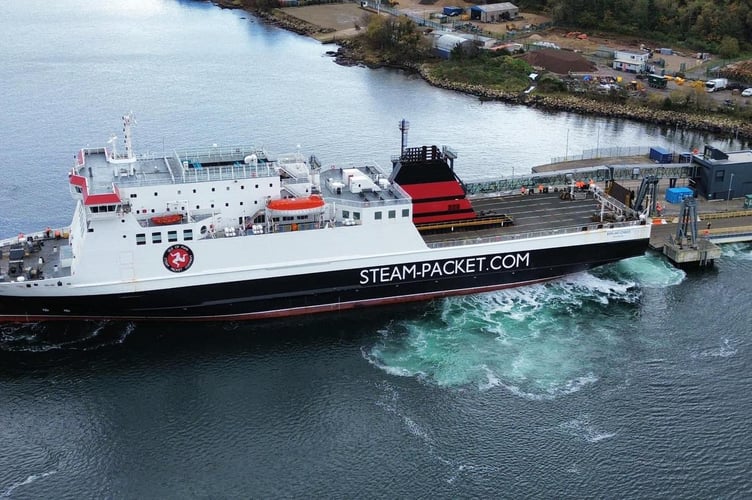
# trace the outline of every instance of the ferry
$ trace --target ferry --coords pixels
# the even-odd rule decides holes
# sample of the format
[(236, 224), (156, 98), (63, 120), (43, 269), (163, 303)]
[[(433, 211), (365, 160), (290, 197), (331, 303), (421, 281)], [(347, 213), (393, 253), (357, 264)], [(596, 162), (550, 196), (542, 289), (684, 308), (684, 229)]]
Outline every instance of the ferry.
[(307, 158), (299, 152), (272, 158), (265, 150), (249, 146), (178, 150), (162, 155), (136, 155), (132, 147), (133, 116), (123, 116), (124, 151), (119, 152), (113, 139), (101, 147), (80, 149), (68, 174), (69, 189), (76, 203), (69, 227), (48, 228), (4, 240), (0, 246), (0, 322), (34, 322), (52, 320), (245, 320), (330, 312), (489, 291), (546, 281), (645, 253), (652, 228), (645, 215), (630, 209), (595, 185), (530, 186), (527, 191), (470, 194), (454, 170), (455, 153), (450, 148), (433, 146), (407, 148), (404, 144), (388, 171), (373, 161), (353, 166), (323, 166), (314, 155)]

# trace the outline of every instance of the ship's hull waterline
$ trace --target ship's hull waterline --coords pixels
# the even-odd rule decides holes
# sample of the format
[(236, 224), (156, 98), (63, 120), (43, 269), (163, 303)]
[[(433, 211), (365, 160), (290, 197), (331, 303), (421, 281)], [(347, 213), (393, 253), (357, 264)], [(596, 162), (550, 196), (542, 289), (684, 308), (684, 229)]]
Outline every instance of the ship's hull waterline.
[[(356, 308), (425, 300), (456, 295), (479, 293), (542, 282), (627, 258), (642, 255), (647, 245), (647, 238), (619, 242), (529, 251), (524, 254), (529, 266), (492, 269), (487, 256), (465, 257), (460, 264), (451, 260), (409, 263), (379, 268), (346, 270), (168, 289), (97, 296), (22, 297), (4, 297), (0, 303), (0, 321), (27, 322), (51, 320), (173, 320), (189, 321), (260, 319), (349, 310)], [(484, 263), (485, 269), (471, 273), (456, 268), (469, 262)], [(415, 277), (429, 267), (426, 277)]]

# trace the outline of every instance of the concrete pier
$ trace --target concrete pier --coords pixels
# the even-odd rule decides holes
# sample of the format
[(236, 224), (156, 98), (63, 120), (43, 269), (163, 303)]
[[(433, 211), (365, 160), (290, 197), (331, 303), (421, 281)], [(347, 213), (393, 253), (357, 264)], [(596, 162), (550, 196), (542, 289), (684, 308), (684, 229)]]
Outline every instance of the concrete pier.
[[(728, 200), (707, 200), (699, 196), (696, 201), (698, 235), (697, 236), (698, 248), (702, 239), (714, 244), (752, 241), (752, 210), (743, 208), (744, 198)], [(664, 252), (664, 246), (675, 237), (683, 204), (670, 204), (665, 199), (666, 190), (669, 186), (669, 178), (660, 178), (657, 187), (657, 198), (663, 210), (660, 216), (652, 216), (653, 224), (651, 232), (650, 247), (659, 252)], [(638, 156), (593, 159), (555, 163), (534, 167), (533, 172), (540, 173), (544, 172), (575, 171), (580, 168), (592, 168), (601, 165), (637, 165), (650, 162), (649, 158)], [(619, 183), (627, 187), (637, 190), (641, 180), (620, 180)], [(702, 249), (696, 249), (697, 257), (702, 260), (703, 252), (710, 252), (711, 245), (702, 244)], [(687, 180), (679, 178), (675, 187), (686, 187)], [(678, 253), (674, 256), (680, 260), (691, 255), (687, 253), (680, 257)], [(720, 255), (720, 251), (712, 251), (712, 255)], [(679, 242), (675, 242), (677, 250), (685, 250), (677, 246)], [(671, 256), (666, 256), (677, 262)], [(601, 182), (598, 187), (603, 187)]]

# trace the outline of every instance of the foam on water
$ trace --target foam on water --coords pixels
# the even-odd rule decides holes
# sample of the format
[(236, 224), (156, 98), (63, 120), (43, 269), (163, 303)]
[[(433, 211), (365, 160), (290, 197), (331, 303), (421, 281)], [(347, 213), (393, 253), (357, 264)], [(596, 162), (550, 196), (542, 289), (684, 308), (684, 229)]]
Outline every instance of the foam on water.
[(722, 251), (722, 257), (729, 257), (735, 259), (746, 261), (752, 261), (752, 244), (748, 243), (734, 243), (732, 244), (727, 244), (721, 245)]
[(633, 281), (643, 288), (662, 288), (680, 284), (686, 277), (686, 273), (672, 265), (668, 260), (653, 254), (627, 259), (594, 271), (597, 275), (615, 275), (627, 280)]
[(431, 457), (442, 467), (446, 469), (446, 482), (451, 484), (464, 475), (477, 474), (483, 475), (499, 473), (499, 466), (462, 461), (447, 455), (442, 451), (442, 446), (432, 436), (431, 429), (420, 424), (408, 414), (409, 410), (401, 404), (399, 391), (391, 384), (383, 381), (376, 384), (382, 396), (376, 401), (376, 405), (388, 414), (397, 418), (408, 434), (414, 438), (425, 450), (426, 454)]
[(10, 498), (13, 492), (17, 489), (23, 486), (28, 485), (38, 480), (57, 473), (57, 470), (52, 470), (42, 473), (29, 475), (25, 480), (18, 482), (14, 484), (8, 488), (2, 493), (0, 493), (0, 498)]
[(615, 432), (608, 432), (597, 429), (595, 425), (591, 421), (590, 416), (586, 414), (570, 420), (559, 425), (559, 428), (573, 436), (589, 443), (596, 443), (613, 437), (618, 434)]
[(34, 352), (39, 353), (62, 350), (81, 351), (89, 351), (123, 343), (128, 336), (135, 330), (135, 324), (105, 321), (92, 322), (9, 324), (0, 326), (0, 351), (13, 352)]
[(734, 356), (738, 353), (738, 345), (742, 343), (736, 339), (723, 338), (720, 346), (709, 347), (691, 352), (690, 356), (694, 359), (711, 358), (726, 358)]
[(371, 347), (363, 349), (364, 358), (390, 375), (415, 377), (424, 382), (446, 387), (473, 386), (482, 391), (502, 388), (517, 396), (528, 399), (551, 399), (576, 392), (596, 382), (614, 357), (619, 358), (625, 335), (625, 325), (629, 325), (644, 288), (666, 287), (680, 283), (686, 275), (657, 256), (645, 256), (614, 264), (591, 272), (581, 273), (548, 283), (484, 294), (455, 297), (435, 302), (423, 317), (391, 321), (380, 332), (380, 341)]

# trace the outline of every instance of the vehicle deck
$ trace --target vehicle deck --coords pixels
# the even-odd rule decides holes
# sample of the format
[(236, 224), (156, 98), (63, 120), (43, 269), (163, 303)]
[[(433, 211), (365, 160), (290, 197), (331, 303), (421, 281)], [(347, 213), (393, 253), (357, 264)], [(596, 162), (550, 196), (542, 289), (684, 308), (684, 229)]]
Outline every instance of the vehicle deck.
[(508, 226), (466, 231), (458, 230), (450, 232), (424, 235), (424, 240), (431, 246), (438, 244), (445, 245), (470, 238), (491, 238), (508, 236), (512, 238), (558, 230), (578, 231), (587, 226), (597, 226), (592, 217), (599, 212), (599, 204), (593, 197), (584, 192), (577, 193), (576, 200), (561, 200), (558, 192), (527, 194), (514, 194), (498, 196), (474, 197), (472, 202), (477, 214), (481, 216), (505, 215), (511, 218), (515, 224)]

